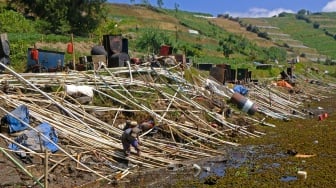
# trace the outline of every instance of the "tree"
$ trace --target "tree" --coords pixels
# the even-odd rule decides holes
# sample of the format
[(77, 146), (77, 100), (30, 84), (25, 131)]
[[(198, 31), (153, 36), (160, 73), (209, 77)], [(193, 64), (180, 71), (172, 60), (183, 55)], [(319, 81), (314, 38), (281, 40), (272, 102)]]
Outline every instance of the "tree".
[(150, 5), (150, 4), (149, 0), (142, 0), (143, 5), (147, 5), (146, 6)]
[(175, 10), (177, 13), (179, 9), (179, 7), (180, 5), (177, 3), (174, 4)]
[(165, 44), (166, 45), (170, 45), (171, 43), (171, 41), (169, 37), (163, 32), (155, 28), (150, 28), (145, 30), (141, 37), (137, 39), (136, 45), (138, 49), (147, 50), (147, 52), (153, 53), (156, 54), (158, 53), (161, 46), (161, 45)]
[(234, 46), (231, 41), (227, 38), (228, 39), (224, 39), (219, 41), (219, 45), (221, 46), (223, 53), (223, 55), (227, 58), (229, 58), (232, 53), (233, 55), (234, 51)]
[(46, 24), (48, 31), (54, 33), (58, 34), (73, 33), (79, 35), (85, 35), (93, 31), (97, 27), (104, 17), (105, 13), (102, 5), (107, 1), (105, 0), (85, 0), (87, 1), (79, 0), (51, 0), (47, 1), (41, 0), (12, 0), (8, 2), (8, 7), (16, 10), (20, 12), (32, 12), (37, 18), (45, 21), (50, 24)]
[(180, 44), (178, 47), (183, 50), (184, 54), (188, 57), (200, 57), (201, 55), (202, 49), (203, 51), (203, 46), (200, 44), (194, 44), (182, 43), (184, 44)]
[(4, 9), (0, 11), (0, 32), (3, 33), (24, 33), (35, 32), (35, 30), (33, 22), (31, 20), (25, 19), (25, 17), (21, 14), (12, 10), (8, 10)]
[(314, 22), (313, 26), (316, 30), (317, 29), (320, 27), (320, 24), (317, 22)]
[(117, 21), (113, 20), (114, 19), (110, 19), (103, 22), (103, 23), (99, 25), (94, 32), (95, 35), (98, 36), (99, 39), (102, 39), (103, 37), (103, 35), (119, 35), (121, 34), (121, 30), (119, 29)]
[(269, 40), (271, 39), (268, 34), (267, 32), (259, 32), (258, 34), (258, 38), (259, 37)]
[(277, 16), (282, 17), (287, 17), (285, 16), (289, 14), (285, 12), (282, 12)]
[(299, 10), (297, 14), (301, 15), (305, 15), (308, 14), (308, 11), (304, 9), (300, 9), (302, 10)]
[(277, 47), (271, 47), (266, 49), (263, 51), (267, 54), (268, 58), (268, 59), (272, 60), (276, 59), (280, 61), (285, 61), (287, 56), (287, 53), (285, 49)]
[(161, 7), (162, 9), (163, 3), (164, 5), (163, 0), (157, 0), (157, 4), (160, 9)]

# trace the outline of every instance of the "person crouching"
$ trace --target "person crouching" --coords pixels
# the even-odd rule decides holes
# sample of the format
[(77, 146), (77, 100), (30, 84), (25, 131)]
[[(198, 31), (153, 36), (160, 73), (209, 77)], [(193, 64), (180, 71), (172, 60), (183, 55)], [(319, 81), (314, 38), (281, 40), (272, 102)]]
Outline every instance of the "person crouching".
[(141, 130), (139, 127), (137, 122), (135, 121), (131, 121), (130, 124), (129, 128), (126, 128), (123, 133), (121, 137), (122, 144), (123, 146), (123, 150), (125, 154), (125, 156), (129, 156), (130, 155), (131, 147), (130, 149), (131, 145), (137, 151), (137, 155), (140, 156), (140, 149), (139, 145), (141, 144), (139, 137), (139, 132), (140, 134)]

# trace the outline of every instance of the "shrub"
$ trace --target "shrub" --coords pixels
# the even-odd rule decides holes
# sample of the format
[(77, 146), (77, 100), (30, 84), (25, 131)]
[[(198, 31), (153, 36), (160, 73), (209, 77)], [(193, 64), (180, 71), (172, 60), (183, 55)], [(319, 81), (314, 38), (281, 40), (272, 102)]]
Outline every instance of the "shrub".
[(259, 32), (258, 35), (258, 37), (264, 38), (268, 40), (270, 40), (270, 37), (269, 37), (267, 32)]
[(35, 25), (33, 21), (26, 19), (23, 15), (12, 10), (8, 10), (2, 9), (0, 11), (0, 31), (3, 33), (26, 33), (35, 32)]
[(313, 26), (316, 30), (317, 29), (320, 27), (320, 24), (317, 22), (314, 22)]
[(301, 14), (297, 14), (296, 17), (296, 19), (301, 20), (307, 21), (305, 22), (307, 23), (311, 23), (311, 20), (307, 17), (306, 16)]
[(160, 46), (164, 44), (169, 45), (171, 44), (171, 41), (169, 37), (162, 31), (160, 31), (154, 28), (150, 28), (143, 31), (145, 32), (140, 36), (142, 37), (138, 38), (136, 44), (137, 48), (144, 52), (147, 50), (147, 52), (153, 53), (157, 54), (159, 52)]

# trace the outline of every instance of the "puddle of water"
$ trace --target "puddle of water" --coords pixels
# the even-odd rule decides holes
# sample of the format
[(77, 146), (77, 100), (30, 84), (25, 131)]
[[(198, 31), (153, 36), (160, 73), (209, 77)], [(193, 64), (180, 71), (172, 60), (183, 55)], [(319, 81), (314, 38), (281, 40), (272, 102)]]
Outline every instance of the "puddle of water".
[(287, 182), (292, 181), (296, 181), (298, 178), (295, 176), (282, 176), (280, 179), (280, 181)]
[(254, 146), (250, 146), (250, 147), (244, 149), (238, 150), (229, 150), (228, 153), (228, 160), (223, 161), (219, 162), (208, 161), (202, 164), (202, 170), (200, 174), (198, 176), (199, 179), (203, 179), (213, 175), (221, 177), (225, 176), (225, 171), (226, 169), (231, 167), (235, 168), (239, 168), (242, 165), (248, 160), (248, 156), (256, 154), (256, 152)]
[(279, 163), (273, 163), (272, 166), (273, 168), (277, 168), (281, 166), (280, 165)]
[[(277, 146), (271, 145), (259, 146), (251, 146), (247, 146), (243, 148), (237, 149), (235, 148), (231, 149), (227, 149), (227, 155), (225, 158), (228, 160), (216, 161), (206, 161), (198, 165), (202, 168), (199, 172), (194, 174), (194, 177), (200, 179), (204, 179), (210, 176), (214, 175), (220, 177), (225, 176), (226, 170), (228, 168), (238, 168), (244, 164), (248, 164), (253, 165), (253, 161), (258, 159), (267, 158), (272, 158), (277, 157), (279, 158), (287, 156), (285, 153), (278, 153), (274, 155), (263, 152), (264, 150), (268, 150), (271, 148)], [(270, 164), (264, 164), (264, 169), (273, 168), (279, 168), (281, 165), (278, 163), (272, 163)], [(284, 175), (281, 181), (293, 181), (289, 175), (286, 180)], [(263, 169), (258, 169), (260, 173)], [(295, 178), (297, 177), (292, 177)]]
[(203, 179), (211, 175), (215, 175), (221, 177), (223, 177), (225, 175), (225, 171), (228, 166), (226, 163), (220, 162), (222, 163), (213, 163), (205, 164), (202, 171), (199, 176), (199, 179)]

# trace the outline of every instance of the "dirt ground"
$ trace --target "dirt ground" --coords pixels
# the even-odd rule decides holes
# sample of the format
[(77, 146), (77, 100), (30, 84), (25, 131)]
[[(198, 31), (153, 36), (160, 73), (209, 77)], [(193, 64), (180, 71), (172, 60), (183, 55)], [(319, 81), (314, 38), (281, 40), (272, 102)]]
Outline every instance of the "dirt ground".
[[(75, 187), (79, 185), (84, 185), (85, 183), (94, 181), (98, 178), (90, 173), (82, 170), (78, 170), (77, 164), (69, 161), (70, 162), (65, 162), (50, 172), (48, 180), (49, 183), (49, 187)], [(2, 152), (0, 154), (0, 167), (1, 171), (0, 180), (0, 187), (31, 187), (34, 183), (33, 178), (29, 177), (24, 171)], [(10, 152), (6, 151), (11, 157), (30, 172), (34, 177), (36, 179), (43, 177), (44, 171), (43, 166), (44, 164), (44, 160), (38, 157), (21, 158), (14, 154)], [(8, 145), (4, 140), (0, 139), (0, 146), (7, 149)], [(51, 159), (55, 161), (61, 161), (64, 156), (53, 156)], [(32, 187), (41, 187), (36, 185)], [(43, 178), (41, 181), (43, 185)]]

